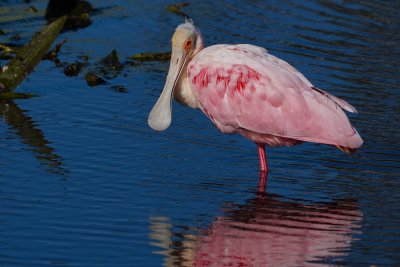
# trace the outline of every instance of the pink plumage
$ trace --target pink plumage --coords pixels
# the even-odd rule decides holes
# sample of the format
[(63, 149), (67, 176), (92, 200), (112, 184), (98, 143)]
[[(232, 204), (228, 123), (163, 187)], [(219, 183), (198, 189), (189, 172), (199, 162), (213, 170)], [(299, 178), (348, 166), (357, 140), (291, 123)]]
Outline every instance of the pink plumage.
[(223, 133), (239, 133), (257, 143), (262, 143), (269, 146), (292, 145), (305, 141), (328, 144), (353, 149), (360, 147), (363, 141), (349, 121), (342, 108), (355, 113), (356, 109), (346, 102), (316, 88), (298, 71), (286, 62), (271, 55), (264, 49), (250, 45), (214, 45), (199, 52), (188, 65), (188, 78), (199, 103), (200, 108), (215, 124)]
[(170, 66), (165, 86), (158, 100), (149, 115), (148, 122), (151, 127), (159, 132), (168, 128), (172, 119), (172, 107), (171, 100), (172, 96), (178, 101), (193, 108), (200, 108), (223, 133), (238, 133), (257, 143), (260, 162), (260, 191), (264, 190), (268, 170), (266, 160), (265, 145), (270, 146), (295, 145), (306, 141), (333, 145), (346, 152), (350, 152), (360, 147), (363, 142), (360, 136), (351, 124), (343, 110), (351, 112), (357, 112), (355, 108), (343, 100), (315, 87), (297, 70), (286, 62), (268, 53), (265, 49), (248, 44), (230, 45), (216, 45), (205, 48), (200, 31), (194, 25), (191, 20), (177, 27), (172, 39), (172, 50)]

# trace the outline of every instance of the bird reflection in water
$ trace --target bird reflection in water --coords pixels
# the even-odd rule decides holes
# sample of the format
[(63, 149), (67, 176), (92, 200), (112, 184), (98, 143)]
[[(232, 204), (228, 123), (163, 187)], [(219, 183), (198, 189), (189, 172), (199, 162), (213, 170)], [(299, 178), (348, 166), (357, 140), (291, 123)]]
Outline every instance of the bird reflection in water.
[(154, 252), (165, 255), (164, 266), (310, 266), (322, 266), (336, 263), (345, 257), (351, 246), (353, 236), (361, 225), (362, 214), (354, 200), (344, 200), (327, 203), (321, 203), (309, 205), (280, 200), (276, 195), (259, 195), (242, 205), (233, 205), (224, 211), (224, 215), (216, 217), (212, 224), (205, 230), (198, 231), (183, 227), (182, 233), (173, 232), (177, 228), (172, 225), (167, 217), (151, 217), (150, 222), (152, 244), (163, 250)]

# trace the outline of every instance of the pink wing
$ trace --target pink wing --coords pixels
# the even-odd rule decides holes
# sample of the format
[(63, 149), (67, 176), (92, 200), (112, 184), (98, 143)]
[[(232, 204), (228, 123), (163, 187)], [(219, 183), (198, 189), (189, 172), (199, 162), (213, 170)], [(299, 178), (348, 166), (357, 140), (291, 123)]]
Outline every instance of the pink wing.
[[(329, 144), (353, 148), (360, 147), (363, 142), (359, 135), (349, 121), (342, 109), (352, 112), (356, 112), (355, 108), (345, 101), (314, 87), (302, 74), (286, 62), (271, 55), (263, 48), (250, 45), (215, 45), (202, 50), (189, 64), (188, 69), (189, 81), (196, 95), (200, 107), (222, 132), (229, 133), (240, 132), (238, 133), (248, 132), (247, 137), (255, 141), (259, 140), (260, 136), (269, 135), (298, 140)], [(279, 145), (278, 141), (269, 145)]]

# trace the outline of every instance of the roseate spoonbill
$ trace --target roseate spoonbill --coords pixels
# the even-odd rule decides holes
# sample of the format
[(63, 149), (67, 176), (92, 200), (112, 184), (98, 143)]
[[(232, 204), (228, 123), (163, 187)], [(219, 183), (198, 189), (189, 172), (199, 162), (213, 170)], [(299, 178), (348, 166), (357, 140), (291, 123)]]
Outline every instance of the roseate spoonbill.
[(363, 142), (360, 136), (349, 121), (343, 110), (357, 113), (356, 109), (345, 101), (315, 87), (297, 70), (286, 62), (268, 53), (266, 49), (248, 44), (229, 45), (225, 44), (215, 45), (205, 48), (201, 33), (190, 19), (177, 27), (172, 38), (172, 51), (170, 65), (165, 86), (158, 100), (149, 114), (148, 121), (149, 126), (155, 130), (162, 131), (168, 128), (171, 122), (172, 112), (172, 96), (180, 103), (193, 108), (200, 108), (212, 121), (222, 133), (238, 133), (251, 140), (257, 144), (260, 163), (260, 173), (265, 173), (265, 179), (268, 171), (266, 161), (265, 146), (291, 146), (299, 144), (305, 141), (333, 145), (348, 153), (360, 147)]

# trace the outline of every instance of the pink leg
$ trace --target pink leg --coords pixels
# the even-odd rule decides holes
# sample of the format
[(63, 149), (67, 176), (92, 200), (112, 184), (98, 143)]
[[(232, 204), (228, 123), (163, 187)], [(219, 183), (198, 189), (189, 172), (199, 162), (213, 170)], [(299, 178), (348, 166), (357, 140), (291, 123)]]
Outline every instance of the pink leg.
[(266, 145), (257, 143), (258, 148), (258, 152), (260, 164), (260, 177), (259, 181), (258, 190), (259, 192), (264, 193), (265, 191), (267, 179), (268, 170), (266, 158), (265, 146)]
[(258, 148), (258, 152), (260, 164), (260, 172), (268, 172), (268, 170), (266, 158), (265, 146), (266, 145), (257, 143)]
[(265, 193), (267, 178), (267, 172), (260, 172), (260, 175), (258, 187), (258, 192), (261, 193)]

